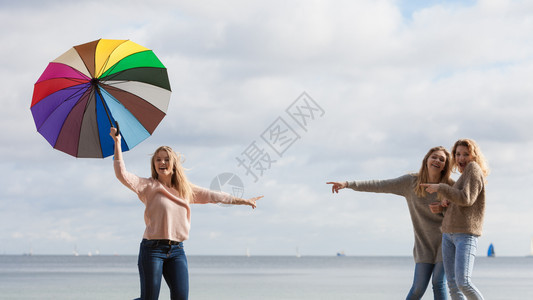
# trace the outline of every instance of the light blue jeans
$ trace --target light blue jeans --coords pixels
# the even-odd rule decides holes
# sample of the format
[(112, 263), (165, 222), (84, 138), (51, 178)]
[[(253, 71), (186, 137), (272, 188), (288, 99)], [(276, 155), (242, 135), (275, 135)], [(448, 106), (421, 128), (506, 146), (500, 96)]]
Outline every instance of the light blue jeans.
[(430, 279), (432, 279), (432, 283), (434, 298), (436, 300), (447, 300), (446, 286), (445, 271), (444, 272), (443, 262), (438, 262), (437, 264), (423, 263), (416, 263), (415, 268), (413, 284), (409, 293), (406, 300), (420, 300), (423, 296), (426, 290), (429, 283)]
[(484, 299), (479, 290), (475, 287), (471, 281), (471, 277), (473, 270), (474, 262), (476, 254), (478, 237), (470, 234), (458, 233), (443, 233), (442, 250), (444, 265), (446, 275), (451, 297), (454, 300), (462, 300), (467, 299), (472, 300), (482, 300)]

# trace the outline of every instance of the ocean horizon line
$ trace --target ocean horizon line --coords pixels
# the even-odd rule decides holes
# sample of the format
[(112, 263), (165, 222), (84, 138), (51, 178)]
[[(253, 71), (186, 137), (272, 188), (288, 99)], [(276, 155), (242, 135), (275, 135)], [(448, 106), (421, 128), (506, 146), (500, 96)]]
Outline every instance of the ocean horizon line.
[[(300, 254), (299, 256), (291, 254), (256, 254), (252, 255), (240, 254), (187, 254), (188, 257), (249, 257), (247, 258), (256, 257), (293, 257), (297, 258), (306, 257), (340, 257), (338, 258), (347, 257), (367, 257), (406, 258), (413, 257), (410, 255), (381, 255), (361, 254), (353, 255), (345, 254), (341, 255), (333, 254), (328, 255), (326, 254), (308, 254), (310, 255)], [(107, 257), (120, 256), (131, 256), (135, 257), (139, 254), (128, 253), (118, 254), (105, 253), (93, 254), (81, 254), (51, 253), (31, 253), (33, 254), (25, 253), (1, 253), (0, 256), (54, 256), (77, 257), (94, 257), (103, 256)], [(526, 255), (500, 255), (493, 257), (489, 257), (485, 255), (477, 255), (476, 258), (481, 258), (485, 257), (490, 258), (518, 258), (529, 257), (533, 258), (533, 255), (524, 254)]]

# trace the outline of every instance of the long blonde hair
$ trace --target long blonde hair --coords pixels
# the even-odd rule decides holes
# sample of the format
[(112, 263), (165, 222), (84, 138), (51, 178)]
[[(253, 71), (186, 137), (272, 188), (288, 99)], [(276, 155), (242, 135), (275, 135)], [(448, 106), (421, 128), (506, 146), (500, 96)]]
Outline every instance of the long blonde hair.
[(489, 175), (490, 171), (488, 164), (481, 150), (475, 141), (471, 139), (459, 139), (454, 145), (452, 149), (452, 159), (453, 171), (458, 170), (458, 166), (455, 159), (456, 152), (458, 147), (461, 146), (467, 147), (470, 155), (475, 162), (479, 165), (482, 171), (485, 178)]
[(452, 181), (450, 178), (452, 170), (451, 165), (451, 156), (448, 150), (442, 146), (438, 146), (430, 149), (425, 156), (422, 162), (419, 173), (415, 175), (417, 175), (417, 180), (415, 188), (415, 194), (419, 197), (425, 197), (427, 194), (425, 187), (420, 186), (423, 183), (428, 183), (429, 179), (429, 172), (427, 166), (427, 162), (429, 158), (434, 152), (439, 151), (444, 152), (446, 159), (444, 168), (441, 172), (440, 183), (445, 183), (451, 185)]
[(179, 196), (183, 198), (189, 202), (194, 196), (192, 185), (187, 178), (185, 171), (182, 165), (182, 156), (173, 151), (171, 147), (166, 146), (162, 146), (156, 149), (151, 159), (151, 177), (157, 180), (158, 176), (155, 165), (156, 154), (160, 151), (166, 151), (170, 158), (169, 162), (172, 167), (171, 186), (177, 191)]

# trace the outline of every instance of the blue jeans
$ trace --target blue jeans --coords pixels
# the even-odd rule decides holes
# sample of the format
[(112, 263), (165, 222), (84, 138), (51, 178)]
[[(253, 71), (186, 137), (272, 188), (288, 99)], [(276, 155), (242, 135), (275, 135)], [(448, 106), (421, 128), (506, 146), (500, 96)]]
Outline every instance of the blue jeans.
[(169, 245), (161, 244), (154, 240), (149, 240), (143, 239), (140, 246), (138, 261), (138, 267), (140, 276), (141, 296), (140, 300), (158, 300), (162, 278), (163, 276), (170, 290), (170, 296), (172, 300), (187, 300), (189, 290), (188, 267), (187, 259), (183, 247), (183, 242), (176, 245)]
[(437, 264), (423, 263), (416, 263), (415, 268), (413, 284), (409, 293), (407, 296), (406, 300), (418, 300), (422, 298), (426, 290), (429, 283), (430, 279), (432, 279), (432, 283), (434, 298), (436, 300), (447, 300), (446, 285), (445, 273), (444, 271), (443, 262), (438, 262)]
[(467, 299), (482, 300), (484, 299), (479, 290), (475, 287), (471, 281), (471, 277), (477, 248), (477, 236), (469, 234), (457, 233), (443, 233), (442, 250), (445, 270), (447, 278), (450, 294), (453, 300), (460, 300)]

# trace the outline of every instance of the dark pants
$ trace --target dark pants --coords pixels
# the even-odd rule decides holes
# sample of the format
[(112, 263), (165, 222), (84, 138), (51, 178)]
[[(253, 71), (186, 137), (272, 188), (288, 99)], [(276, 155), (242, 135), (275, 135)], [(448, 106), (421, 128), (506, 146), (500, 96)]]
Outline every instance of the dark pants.
[(163, 244), (157, 241), (144, 239), (141, 243), (138, 260), (138, 265), (140, 277), (141, 293), (141, 300), (158, 300), (162, 278), (163, 276), (170, 290), (170, 295), (172, 300), (187, 300), (189, 291), (188, 268), (187, 259), (183, 247), (183, 243), (173, 245)]

